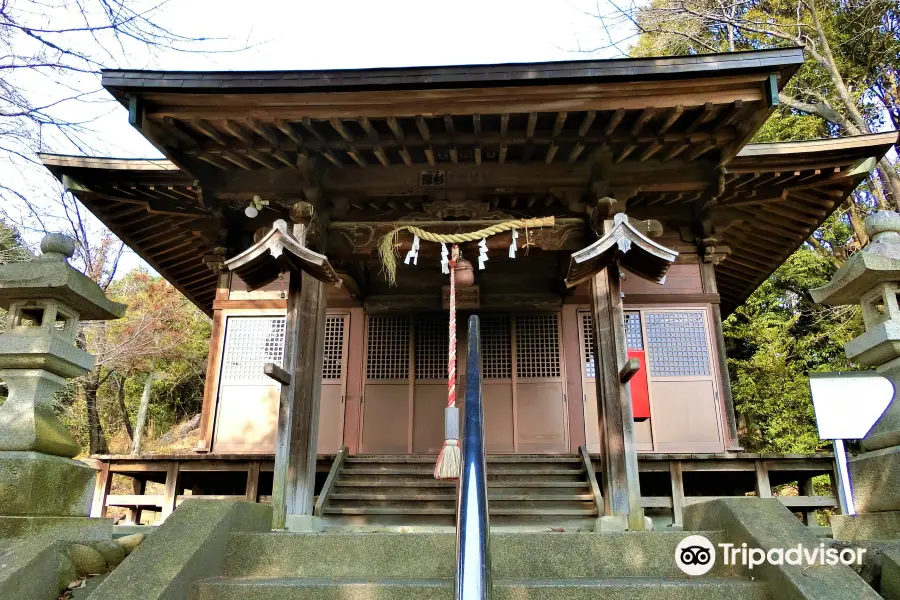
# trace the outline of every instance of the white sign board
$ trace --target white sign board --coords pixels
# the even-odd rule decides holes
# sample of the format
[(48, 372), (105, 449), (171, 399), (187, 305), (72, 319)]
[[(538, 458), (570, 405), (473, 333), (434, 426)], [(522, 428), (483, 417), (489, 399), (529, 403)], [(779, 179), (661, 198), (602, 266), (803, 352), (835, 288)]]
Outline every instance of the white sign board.
[(874, 372), (824, 372), (810, 374), (810, 386), (820, 439), (829, 440), (861, 439), (865, 437), (887, 408), (894, 395), (894, 386), (888, 379)]

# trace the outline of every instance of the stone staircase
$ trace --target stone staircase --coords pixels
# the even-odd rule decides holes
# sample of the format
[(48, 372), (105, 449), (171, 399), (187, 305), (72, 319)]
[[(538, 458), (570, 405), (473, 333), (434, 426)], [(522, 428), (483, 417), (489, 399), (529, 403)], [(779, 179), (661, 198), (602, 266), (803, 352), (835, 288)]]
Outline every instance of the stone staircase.
[[(451, 526), (455, 524), (456, 483), (438, 481), (433, 478), (434, 456), (418, 456), (353, 456), (346, 459), (323, 506), (322, 514), (332, 522), (367, 524), (389, 524)], [(570, 529), (591, 529), (598, 514), (582, 458), (575, 455), (494, 455), (487, 458), (488, 487), (491, 524), (511, 523), (552, 526)]]
[[(222, 576), (199, 581), (192, 586), (190, 600), (371, 600), (383, 598), (402, 600), (440, 600), (452, 598), (455, 563), (455, 536), (451, 533), (231, 533), (226, 546)], [(594, 534), (590, 533), (492, 533), (490, 543), (495, 600), (530, 600), (571, 599), (655, 600), (694, 599), (765, 600), (773, 597), (767, 584), (736, 577), (720, 566), (701, 578), (687, 578), (678, 569), (674, 560), (675, 547), (686, 536), (679, 531)], [(703, 532), (714, 544), (725, 540), (720, 532)]]

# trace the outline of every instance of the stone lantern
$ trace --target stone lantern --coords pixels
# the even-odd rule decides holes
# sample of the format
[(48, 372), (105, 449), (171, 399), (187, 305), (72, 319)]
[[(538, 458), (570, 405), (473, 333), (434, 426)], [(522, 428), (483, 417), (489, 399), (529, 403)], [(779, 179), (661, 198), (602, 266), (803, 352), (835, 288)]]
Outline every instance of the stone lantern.
[(845, 355), (854, 362), (876, 368), (877, 372), (890, 380), (895, 387), (895, 396), (884, 413), (860, 444), (864, 451), (850, 460), (849, 469), (858, 516), (833, 516), (832, 527), (835, 539), (851, 540), (900, 538), (900, 406), (896, 392), (900, 387), (900, 305), (897, 298), (900, 293), (900, 214), (892, 212), (877, 212), (866, 218), (865, 227), (871, 243), (843, 264), (828, 285), (809, 291), (815, 302), (828, 305), (861, 305), (865, 329), (863, 334), (845, 344)]
[(110, 301), (94, 282), (67, 263), (75, 250), (74, 240), (62, 234), (49, 234), (41, 242), (42, 255), (32, 260), (0, 266), (0, 306), (8, 311), (6, 332), (0, 335), (0, 380), (6, 383), (10, 395), (0, 407), (0, 536), (33, 531), (36, 523), (63, 517), (86, 517), (89, 513), (95, 478), (95, 469), (72, 459), (80, 450), (79, 445), (53, 412), (53, 396), (65, 385), (66, 379), (83, 375), (93, 369), (95, 358), (75, 345), (79, 321), (116, 319), (124, 316), (125, 305)]

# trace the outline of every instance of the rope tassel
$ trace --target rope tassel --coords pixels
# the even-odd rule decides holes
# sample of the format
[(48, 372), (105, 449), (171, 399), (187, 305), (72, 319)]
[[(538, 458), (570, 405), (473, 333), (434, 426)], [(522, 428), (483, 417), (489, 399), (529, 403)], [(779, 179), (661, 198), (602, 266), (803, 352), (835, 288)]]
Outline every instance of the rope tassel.
[(445, 441), (434, 468), (434, 478), (441, 480), (450, 480), (459, 479), (461, 472), (461, 450), (459, 442), (459, 413), (456, 404), (456, 300), (455, 269), (459, 255), (459, 247), (455, 243), (452, 248), (449, 263), (450, 284), (449, 305), (448, 384), (448, 404), (445, 410)]

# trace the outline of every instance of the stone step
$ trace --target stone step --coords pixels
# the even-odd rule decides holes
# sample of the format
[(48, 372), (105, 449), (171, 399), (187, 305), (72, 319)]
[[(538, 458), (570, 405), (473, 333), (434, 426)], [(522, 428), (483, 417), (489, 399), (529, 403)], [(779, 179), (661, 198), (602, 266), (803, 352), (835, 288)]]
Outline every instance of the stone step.
[[(262, 577), (439, 578), (452, 578), (455, 565), (455, 533), (232, 533), (227, 544), (224, 575), (231, 577)], [(678, 577), (682, 575), (674, 560), (676, 545), (689, 534), (677, 531), (598, 533), (492, 533), (490, 543), (493, 575), (500, 578), (536, 578), (559, 579), (623, 577)], [(726, 541), (722, 532), (700, 532), (715, 544)], [(726, 568), (719, 563), (709, 575), (728, 575)]]
[[(360, 475), (397, 475), (401, 476), (418, 475), (426, 477), (433, 477), (433, 469), (429, 467), (412, 465), (382, 466), (364, 465), (346, 465), (341, 470), (341, 476)], [(552, 477), (585, 477), (584, 470), (557, 467), (509, 469), (493, 469), (489, 467), (487, 471), (488, 478), (497, 477), (514, 477), (529, 476)]]
[[(370, 487), (374, 488), (385, 487), (426, 488), (439, 488), (456, 489), (456, 483), (452, 481), (443, 481), (421, 478), (373, 477), (355, 477), (349, 478), (339, 477), (335, 482), (335, 487)], [(582, 488), (587, 489), (587, 481), (544, 481), (540, 480), (506, 481), (493, 480), (488, 482), (488, 488), (532, 488), (536, 489), (549, 488)]]
[[(494, 578), (492, 598), (496, 600), (594, 600), (601, 597), (607, 600), (718, 600), (767, 600), (771, 598), (767, 585), (738, 578), (678, 578), (628, 577), (630, 578), (559, 580), (508, 579)], [(189, 600), (369, 600), (376, 599), (407, 600), (450, 600), (453, 596), (453, 585), (451, 579), (343, 579), (321, 578), (300, 579), (288, 578), (216, 578), (199, 582), (193, 586)]]
[[(388, 503), (381, 505), (367, 502), (348, 505), (330, 505), (322, 510), (324, 515), (407, 515), (411, 516), (422, 515), (456, 515), (455, 508), (452, 504), (438, 505), (431, 503), (408, 504)], [(561, 507), (557, 506), (549, 507), (525, 506), (525, 503), (517, 503), (517, 507), (498, 507), (491, 510), (491, 516), (531, 516), (554, 517), (577, 516), (596, 516), (597, 512), (593, 505)]]
[[(339, 485), (329, 497), (329, 501), (352, 500), (397, 500), (420, 501), (437, 501), (456, 502), (456, 494), (450, 493), (403, 491), (380, 492), (358, 491), (349, 492), (341, 490)], [(577, 494), (573, 493), (569, 494), (535, 493), (527, 494), (505, 493), (495, 493), (489, 492), (488, 496), (489, 502), (502, 501), (593, 501), (592, 493)]]
[[(562, 464), (582, 464), (582, 459), (576, 455), (488, 455), (486, 459), (488, 465), (499, 464), (547, 463)], [(357, 455), (345, 458), (345, 464), (362, 463), (425, 464), (434, 465), (437, 455)]]

